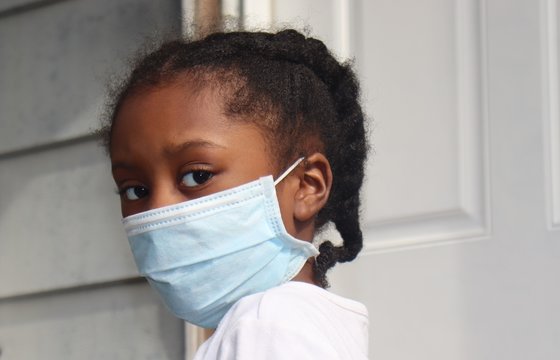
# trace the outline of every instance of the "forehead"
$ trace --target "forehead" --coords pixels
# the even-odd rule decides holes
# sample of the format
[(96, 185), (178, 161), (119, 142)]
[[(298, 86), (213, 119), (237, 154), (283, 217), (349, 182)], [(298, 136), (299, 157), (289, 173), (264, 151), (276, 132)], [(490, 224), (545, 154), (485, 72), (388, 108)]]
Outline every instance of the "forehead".
[(259, 129), (248, 121), (229, 118), (223, 111), (223, 99), (220, 92), (210, 87), (190, 86), (187, 81), (149, 89), (137, 93), (124, 100), (116, 116), (111, 136), (111, 158), (118, 157), (124, 157), (131, 152), (148, 151), (162, 152), (167, 148), (180, 145), (188, 141), (203, 141), (215, 143), (236, 150), (239, 156), (253, 156), (260, 152), (265, 153), (266, 147), (266, 142)]

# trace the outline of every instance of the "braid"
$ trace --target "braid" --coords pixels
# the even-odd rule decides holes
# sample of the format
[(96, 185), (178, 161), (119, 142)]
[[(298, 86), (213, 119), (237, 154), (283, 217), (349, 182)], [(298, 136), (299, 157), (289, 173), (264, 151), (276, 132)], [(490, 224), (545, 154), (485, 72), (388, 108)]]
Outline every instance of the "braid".
[(359, 222), (360, 196), (359, 192), (364, 178), (364, 164), (367, 151), (367, 143), (365, 139), (364, 118), (359, 101), (359, 90), (356, 79), (349, 65), (341, 65), (329, 54), (327, 49), (322, 42), (314, 39), (308, 39), (308, 51), (302, 53), (306, 66), (310, 67), (321, 80), (328, 86), (334, 105), (336, 113), (335, 123), (336, 133), (323, 135), (323, 141), (327, 141), (334, 136), (340, 137), (338, 141), (344, 145), (335, 147), (327, 145), (327, 157), (331, 163), (333, 174), (333, 186), (331, 195), (326, 205), (319, 214), (318, 223), (322, 224), (329, 220), (334, 223), (343, 240), (342, 246), (336, 248), (329, 240), (320, 245), (320, 254), (316, 259), (314, 270), (316, 278), (324, 288), (329, 285), (326, 279), (326, 272), (338, 262), (345, 262), (353, 260), (362, 248), (363, 240)]
[(110, 147), (110, 129), (122, 101), (133, 92), (166, 83), (182, 74), (188, 74), (203, 84), (210, 84), (224, 90), (226, 116), (255, 122), (274, 145), (272, 153), (279, 167), (284, 167), (296, 158), (314, 152), (323, 152), (330, 163), (333, 174), (333, 183), (328, 201), (318, 214), (315, 225), (318, 229), (330, 221), (334, 223), (343, 240), (342, 246), (335, 247), (329, 240), (322, 243), (314, 265), (314, 274), (317, 282), (327, 288), (326, 272), (338, 262), (352, 261), (362, 248), (362, 235), (359, 222), (360, 198), (359, 194), (364, 175), (364, 165), (368, 149), (364, 124), (364, 117), (359, 101), (359, 86), (350, 64), (338, 62), (321, 41), (309, 38), (294, 30), (285, 30), (275, 34), (263, 32), (244, 32), (216, 33), (195, 41), (176, 41), (165, 44), (160, 49), (144, 58), (136, 67), (118, 95), (105, 134), (106, 142)]
[(337, 62), (322, 42), (312, 38), (307, 39), (295, 31), (289, 30), (271, 36), (271, 40), (261, 49), (261, 54), (305, 65), (327, 86), (333, 102), (336, 114), (334, 127), (337, 131), (323, 136), (322, 140), (326, 142), (333, 136), (339, 137), (338, 143), (342, 142), (343, 146), (337, 147), (326, 145), (327, 156), (331, 163), (334, 179), (332, 192), (328, 202), (318, 215), (318, 227), (330, 220), (334, 223), (343, 240), (343, 245), (337, 248), (329, 241), (322, 243), (319, 249), (320, 253), (315, 262), (314, 269), (316, 279), (323, 287), (327, 287), (326, 272), (338, 262), (345, 262), (353, 260), (362, 248), (363, 240), (359, 222), (360, 197), (359, 192), (364, 178), (364, 164), (367, 151), (367, 143), (365, 139), (364, 117), (359, 102), (359, 87), (354, 74), (348, 64), (342, 65)]

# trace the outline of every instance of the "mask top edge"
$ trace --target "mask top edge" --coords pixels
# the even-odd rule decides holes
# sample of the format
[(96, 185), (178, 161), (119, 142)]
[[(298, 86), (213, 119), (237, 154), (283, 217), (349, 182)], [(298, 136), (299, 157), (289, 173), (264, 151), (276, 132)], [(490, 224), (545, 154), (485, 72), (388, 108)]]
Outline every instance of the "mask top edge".
[(239, 196), (242, 193), (256, 189), (263, 186), (266, 182), (273, 182), (272, 175), (268, 175), (247, 183), (231, 188), (227, 189), (198, 198), (146, 211), (128, 216), (122, 219), (122, 222), (125, 228), (173, 216), (193, 207), (202, 206), (217, 199), (223, 198), (224, 200)]

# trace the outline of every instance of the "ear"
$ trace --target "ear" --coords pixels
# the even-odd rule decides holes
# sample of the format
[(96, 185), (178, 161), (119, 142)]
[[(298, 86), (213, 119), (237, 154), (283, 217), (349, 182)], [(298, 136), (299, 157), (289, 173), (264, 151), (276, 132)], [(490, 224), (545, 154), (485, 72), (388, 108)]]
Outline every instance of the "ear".
[(301, 222), (307, 222), (313, 219), (317, 214), (325, 205), (329, 196), (332, 184), (332, 171), (328, 160), (322, 153), (315, 153), (305, 158), (303, 171), (298, 172), (299, 180), (299, 187), (294, 195), (294, 205), (293, 212), (294, 220)]

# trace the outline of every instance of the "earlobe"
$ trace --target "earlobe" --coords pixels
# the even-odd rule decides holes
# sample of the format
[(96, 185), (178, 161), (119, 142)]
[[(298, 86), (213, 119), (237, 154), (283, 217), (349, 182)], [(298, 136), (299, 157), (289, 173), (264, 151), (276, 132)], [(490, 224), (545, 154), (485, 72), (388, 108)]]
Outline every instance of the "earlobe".
[(301, 222), (307, 222), (314, 219), (317, 214), (325, 205), (329, 196), (332, 183), (332, 173), (330, 165), (326, 157), (320, 153), (315, 153), (305, 158), (304, 164), (304, 171), (300, 173), (299, 187), (295, 194), (294, 205), (294, 220)]

